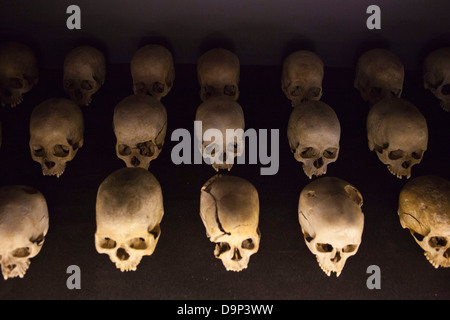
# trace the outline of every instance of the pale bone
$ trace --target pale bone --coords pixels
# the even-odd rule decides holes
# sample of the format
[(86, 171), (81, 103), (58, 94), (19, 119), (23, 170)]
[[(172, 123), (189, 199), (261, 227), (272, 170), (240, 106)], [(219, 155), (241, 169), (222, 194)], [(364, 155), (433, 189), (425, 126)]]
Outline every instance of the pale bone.
[(19, 105), (23, 100), (23, 95), (28, 92), (38, 83), (39, 77), (37, 59), (34, 53), (29, 47), (24, 44), (16, 42), (8, 42), (0, 45), (0, 101), (2, 106), (10, 105), (12, 107)]
[(147, 94), (152, 96), (159, 100), (167, 95), (172, 89), (175, 78), (175, 68), (172, 54), (168, 49), (161, 45), (154, 44), (150, 44), (142, 47), (135, 52), (131, 60), (130, 67), (133, 83), (133, 92), (136, 94)]
[(43, 175), (55, 175), (59, 177), (64, 173), (67, 163), (73, 160), (79, 149), (83, 146), (84, 140), (84, 122), (83, 115), (79, 107), (74, 101), (67, 99), (56, 99), (52, 98), (45, 101), (35, 107), (31, 114), (30, 123), (30, 135), (29, 146), (32, 159), (40, 164), (42, 169)]
[(207, 236), (211, 242), (216, 243), (214, 254), (216, 258), (221, 259), (223, 264), (227, 271), (233, 271), (238, 272), (248, 267), (250, 256), (256, 253), (259, 249), (261, 235), (258, 227), (259, 221), (259, 199), (257, 190), (252, 184), (243, 178), (225, 175), (216, 175), (205, 183), (201, 190), (200, 205), (200, 212), (201, 218), (206, 229)]
[(403, 90), (404, 76), (404, 67), (400, 59), (393, 53), (385, 49), (372, 49), (364, 53), (359, 57), (356, 68), (356, 72), (354, 82), (354, 86), (360, 93), (363, 100), (371, 105), (384, 98), (390, 98), (395, 97), (400, 98)]
[(234, 100), (238, 100), (240, 91), (239, 92), (240, 70), (240, 61), (236, 54), (226, 49), (220, 48), (214, 48), (206, 52), (198, 58), (197, 69), (198, 80), (200, 87), (200, 96), (202, 101), (206, 101), (209, 97), (226, 95)]
[(400, 192), (398, 213), (400, 221), (402, 227), (408, 229), (419, 246), (424, 250), (424, 254), (427, 259), (435, 268), (442, 267), (446, 268), (450, 267), (450, 181), (437, 176), (422, 176), (413, 179), (406, 184)]
[[(230, 171), (233, 166), (235, 159), (243, 154), (244, 150), (244, 134), (245, 122), (243, 110), (237, 101), (225, 96), (214, 96), (202, 103), (197, 109), (195, 119), (197, 121), (201, 121), (202, 125), (202, 132), (195, 132), (196, 140), (203, 142), (198, 144), (199, 150), (206, 161), (217, 171), (221, 169)], [(222, 135), (222, 141), (216, 141), (212, 139), (205, 138), (205, 133), (209, 130), (210, 133), (216, 131)], [(235, 135), (231, 138), (227, 139), (227, 130)]]
[(340, 147), (340, 140), (341, 130), (340, 123), (336, 114), (330, 106), (321, 101), (307, 101), (296, 105), (292, 111), (288, 123), (287, 134), (290, 147), (295, 159), (302, 164), (304, 172), (310, 179), (314, 176), (320, 176), (326, 174), (328, 164), (335, 162), (338, 158)]
[(362, 196), (356, 188), (347, 182), (341, 179), (332, 177), (322, 177), (308, 184), (301, 192), (299, 199), (298, 216), (305, 242), (310, 251), (314, 254), (321, 269), (329, 276), (334, 271), (338, 277), (343, 269), (348, 258), (356, 254), (360, 246), (364, 225), (364, 215), (361, 209), (363, 202)]
[(161, 234), (160, 224), (164, 215), (163, 198), (161, 187), (159, 183), (152, 173), (142, 168), (122, 168), (109, 175), (100, 185), (97, 192), (96, 209), (96, 221), (95, 246), (98, 253), (107, 254), (116, 267), (122, 271), (135, 271), (144, 256), (149, 256), (153, 254)]
[(0, 260), (2, 273), (5, 280), (16, 277), (23, 278), (31, 263), (30, 259), (38, 255), (42, 248), (49, 226), (49, 218), (47, 204), (45, 199), (41, 192), (31, 187), (19, 185), (5, 186), (0, 188)]
[(424, 153), (427, 149), (428, 141), (428, 129), (426, 119), (414, 105), (405, 99), (396, 98), (382, 100), (375, 104), (368, 113), (367, 120), (367, 131), (369, 150), (375, 151), (380, 161), (386, 165), (389, 171), (398, 178), (406, 177), (410, 179), (412, 166), (418, 164), (422, 161)]
[(113, 122), (114, 131), (116, 138), (116, 154), (118, 158), (124, 161), (127, 167), (140, 167), (148, 169), (151, 161), (155, 160), (161, 152), (165, 141), (167, 126), (167, 116), (166, 109), (158, 99), (148, 95), (138, 94), (128, 96), (118, 103), (114, 109)]
[(284, 61), (282, 69), (281, 88), (285, 95), (292, 103), (293, 106), (297, 101), (303, 102), (311, 100), (320, 100), (323, 94), (322, 84), (324, 75), (324, 65), (320, 57), (313, 52), (306, 50), (302, 50), (291, 53)]
[(435, 50), (428, 55), (424, 63), (424, 87), (430, 91), (440, 102), (441, 107), (446, 111), (450, 111), (450, 47)]
[(84, 45), (72, 49), (66, 56), (64, 61), (63, 80), (63, 86), (64, 90), (74, 102), (81, 106), (86, 106), (90, 104), (92, 100), (92, 96), (103, 86), (105, 80), (106, 70), (106, 64), (104, 54), (97, 49), (91, 46)]

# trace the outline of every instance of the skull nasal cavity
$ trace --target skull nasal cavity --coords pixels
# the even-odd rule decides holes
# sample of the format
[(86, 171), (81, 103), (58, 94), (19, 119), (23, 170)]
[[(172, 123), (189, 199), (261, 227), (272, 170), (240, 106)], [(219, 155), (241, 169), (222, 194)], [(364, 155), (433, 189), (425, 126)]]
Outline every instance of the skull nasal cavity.
[(330, 260), (335, 263), (336, 263), (340, 261), (341, 259), (340, 253), (341, 252), (337, 251), (335, 257)]
[(52, 169), (55, 165), (55, 162), (51, 161), (45, 161), (45, 165), (48, 169)]
[(402, 166), (404, 169), (408, 169), (410, 167), (411, 163), (411, 162), (409, 159), (408, 161), (404, 161), (402, 164)]
[(320, 168), (322, 167), (324, 163), (322, 158), (320, 158), (314, 161), (314, 165), (316, 168)]
[(120, 248), (119, 248), (116, 253), (117, 257), (121, 260), (123, 261), (128, 260), (130, 256), (125, 250), (126, 249)]
[(134, 157), (131, 159), (131, 164), (136, 167), (140, 165), (140, 162), (138, 158)]
[(239, 250), (236, 248), (235, 247), (234, 253), (232, 259), (232, 260), (237, 261), (241, 260), (242, 259), (242, 255), (241, 257)]

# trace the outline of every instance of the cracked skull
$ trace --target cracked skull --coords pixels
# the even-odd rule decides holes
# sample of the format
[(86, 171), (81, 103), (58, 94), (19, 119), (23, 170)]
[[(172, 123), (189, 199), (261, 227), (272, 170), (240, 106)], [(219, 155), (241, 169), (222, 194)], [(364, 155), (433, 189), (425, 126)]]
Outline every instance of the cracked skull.
[(139, 94), (140, 95), (130, 95), (119, 102), (115, 108), (113, 119), (114, 132), (117, 140), (116, 145), (116, 154), (118, 158), (124, 161), (127, 167), (140, 167), (148, 169), (151, 161), (157, 158), (161, 152), (164, 144), (167, 127), (167, 117), (166, 110), (160, 101), (151, 96)]
[(31, 90), (38, 82), (39, 77), (38, 72), (38, 66), (36, 57), (34, 53), (29, 47), (24, 44), (16, 42), (8, 42), (0, 45), (0, 101), (2, 106), (10, 105), (12, 107), (19, 105), (23, 100), (23, 95)]
[(55, 175), (59, 177), (64, 173), (67, 163), (73, 160), (79, 149), (83, 146), (84, 124), (83, 114), (77, 104), (71, 100), (67, 99), (48, 99), (35, 107), (31, 114), (30, 123), (30, 135), (29, 146), (32, 159), (41, 164), (43, 175), (48, 176)]
[(368, 143), (370, 151), (375, 151), (380, 161), (386, 165), (389, 171), (398, 178), (406, 177), (410, 179), (412, 166), (420, 163), (427, 148), (428, 142), (428, 130), (426, 120), (419, 110), (410, 102), (400, 98), (392, 98), (380, 101), (373, 106), (369, 112), (367, 119), (367, 127)]
[(364, 215), (361, 209), (363, 201), (361, 194), (356, 188), (347, 182), (338, 178), (330, 177), (324, 177), (316, 180), (307, 185), (301, 192), (299, 199), (298, 216), (305, 242), (310, 251), (314, 254), (321, 269), (329, 276), (334, 271), (338, 277), (341, 273), (348, 258), (356, 254), (361, 242), (364, 224)]
[(442, 267), (446, 268), (450, 267), (450, 181), (440, 177), (431, 175), (418, 177), (408, 182), (402, 189), (399, 196), (399, 204), (398, 213), (400, 221), (402, 227), (409, 230), (412, 235), (419, 246), (424, 250), (424, 254), (427, 259), (435, 268)]
[(322, 83), (324, 75), (324, 66), (320, 57), (316, 54), (307, 50), (301, 50), (290, 54), (283, 62), (281, 85), (282, 90), (287, 98), (294, 104), (294, 102), (299, 101), (320, 100), (323, 94)]
[(95, 246), (98, 253), (107, 255), (120, 271), (135, 271), (144, 256), (149, 256), (153, 254), (161, 233), (160, 224), (164, 214), (162, 190), (159, 183), (152, 173), (142, 168), (122, 168), (109, 175), (99, 186), (96, 203), (96, 219), (97, 229), (95, 235)]
[(200, 87), (200, 96), (202, 101), (205, 101), (213, 96), (220, 96), (224, 95), (230, 97), (235, 100), (238, 100), (239, 94), (240, 66), (239, 58), (232, 52), (226, 49), (220, 48), (215, 48), (206, 52), (198, 58), (197, 69), (198, 79)]
[(373, 49), (365, 52), (358, 60), (354, 82), (354, 87), (360, 92), (362, 99), (372, 105), (384, 98), (390, 98), (395, 97), (400, 98), (403, 89), (404, 75), (404, 68), (402, 63), (396, 55), (390, 51), (383, 49)]
[(435, 50), (428, 55), (424, 63), (424, 87), (430, 91), (440, 102), (441, 107), (446, 111), (450, 111), (450, 47), (448, 48), (443, 48)]
[(207, 232), (207, 236), (211, 242), (216, 243), (214, 254), (216, 258), (221, 259), (223, 264), (227, 271), (240, 271), (247, 268), (251, 255), (255, 254), (259, 249), (260, 239), (260, 234), (258, 226), (259, 220), (259, 203), (258, 192), (252, 184), (243, 178), (224, 175), (216, 175), (205, 183), (201, 190), (200, 207), (200, 215)]
[(2, 273), (5, 280), (16, 277), (23, 278), (30, 265), (30, 259), (36, 256), (41, 251), (49, 226), (49, 220), (47, 204), (43, 195), (37, 190), (31, 187), (18, 185), (6, 186), (0, 188), (0, 260)]
[(152, 44), (150, 45), (146, 45), (137, 50), (131, 60), (130, 66), (133, 83), (133, 92), (136, 94), (147, 94), (152, 96), (159, 100), (167, 95), (172, 88), (175, 78), (175, 70), (172, 53), (168, 49), (161, 45)]
[(230, 171), (234, 163), (235, 158), (243, 154), (244, 146), (244, 132), (245, 124), (243, 111), (240, 105), (229, 97), (217, 96), (209, 99), (201, 104), (197, 109), (195, 120), (201, 122), (201, 130), (196, 130), (195, 135), (198, 142), (199, 150), (206, 162), (211, 165), (217, 171), (221, 169)]
[(104, 84), (106, 71), (105, 58), (103, 54), (96, 48), (89, 46), (80, 46), (71, 50), (66, 56), (64, 62), (63, 86), (64, 90), (74, 102), (81, 106), (86, 106), (90, 104), (92, 100), (92, 97), (100, 88)]
[(341, 131), (340, 123), (334, 110), (324, 102), (320, 101), (309, 101), (297, 104), (290, 115), (287, 132), (289, 144), (296, 160), (301, 163), (305, 174), (311, 179), (313, 175), (318, 176), (326, 174), (327, 166), (337, 160), (340, 148), (339, 144)]

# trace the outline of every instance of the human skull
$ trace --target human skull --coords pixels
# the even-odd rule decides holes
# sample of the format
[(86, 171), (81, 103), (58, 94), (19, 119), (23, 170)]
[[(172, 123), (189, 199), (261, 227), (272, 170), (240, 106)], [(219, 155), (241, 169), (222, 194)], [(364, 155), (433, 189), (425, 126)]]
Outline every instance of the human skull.
[(200, 212), (201, 218), (206, 229), (207, 236), (211, 242), (216, 243), (214, 254), (216, 258), (221, 259), (223, 264), (227, 271), (241, 271), (247, 267), (251, 256), (259, 250), (260, 239), (261, 235), (258, 227), (259, 219), (259, 202), (258, 193), (255, 187), (249, 182), (243, 178), (225, 175), (215, 175), (205, 183), (201, 190), (200, 207)]
[(440, 100), (441, 107), (446, 111), (450, 111), (450, 47), (438, 49), (430, 53), (427, 57), (424, 64), (424, 87), (432, 92), (435, 97)]
[(130, 66), (133, 83), (133, 92), (136, 94), (148, 94), (159, 100), (167, 95), (170, 91), (172, 89), (175, 78), (175, 70), (172, 53), (168, 49), (161, 45), (152, 44), (150, 45), (145, 45), (135, 52), (131, 60)]
[(221, 169), (230, 171), (234, 163), (235, 158), (242, 155), (244, 151), (244, 133), (245, 123), (243, 111), (241, 107), (236, 101), (225, 96), (215, 96), (207, 100), (200, 105), (197, 110), (195, 120), (202, 122), (201, 130), (196, 130), (195, 135), (198, 142), (199, 150), (207, 163), (211, 165), (217, 171)]
[(360, 92), (362, 99), (372, 105), (383, 98), (388, 98), (395, 97), (400, 98), (403, 89), (404, 77), (404, 67), (400, 59), (393, 53), (385, 49), (374, 49), (367, 51), (359, 57), (356, 68), (356, 73), (354, 81), (354, 87)]
[(406, 177), (410, 179), (412, 166), (420, 163), (427, 148), (428, 140), (428, 130), (426, 120), (419, 110), (410, 102), (400, 98), (383, 99), (375, 104), (368, 113), (367, 122), (367, 126), (368, 144), (371, 151), (375, 151), (380, 161), (386, 165), (389, 171), (398, 178)]
[(198, 80), (200, 85), (200, 96), (202, 101), (205, 101), (213, 96), (220, 96), (224, 95), (230, 97), (235, 100), (238, 100), (239, 96), (240, 66), (240, 61), (236, 54), (226, 49), (220, 48), (214, 48), (202, 54), (198, 60), (197, 67)]
[(314, 254), (321, 269), (329, 276), (335, 271), (337, 277), (340, 275), (348, 258), (356, 254), (361, 242), (364, 224), (364, 215), (361, 209), (363, 201), (362, 195), (356, 188), (347, 182), (341, 179), (333, 177), (322, 177), (308, 184), (301, 192), (299, 199), (298, 216), (305, 242), (310, 251)]
[(341, 131), (340, 124), (336, 114), (332, 108), (324, 102), (311, 100), (306, 102), (296, 104), (290, 116), (287, 130), (288, 140), (295, 159), (301, 163), (305, 174), (311, 179), (313, 175), (320, 176), (326, 173), (328, 165), (336, 161), (338, 157), (340, 148), (339, 144)]
[(67, 162), (72, 161), (80, 148), (83, 146), (84, 124), (83, 114), (77, 104), (71, 100), (67, 99), (60, 99), (52, 98), (45, 101), (35, 107), (31, 114), (30, 123), (30, 136), (29, 145), (32, 159), (41, 164), (43, 175), (48, 176), (55, 175), (59, 177), (64, 173)]
[(425, 257), (435, 268), (442, 267), (446, 268), (450, 267), (450, 181), (437, 176), (422, 176), (409, 181), (402, 189), (399, 196), (399, 206), (398, 213), (400, 221), (402, 227), (409, 230), (417, 243), (424, 251)]
[(108, 176), (99, 186), (96, 203), (96, 221), (95, 246), (98, 253), (107, 255), (120, 271), (135, 271), (143, 256), (149, 256), (153, 254), (161, 233), (160, 224), (164, 214), (162, 190), (159, 183), (152, 173), (142, 168), (121, 168)]
[(104, 83), (106, 71), (105, 58), (102, 52), (93, 47), (84, 45), (72, 49), (66, 56), (64, 62), (63, 86), (64, 90), (74, 102), (81, 106), (86, 106), (90, 104), (92, 100), (92, 96), (99, 90)]
[(19, 185), (5, 186), (0, 188), (0, 260), (2, 272), (4, 279), (18, 277), (23, 278), (30, 265), (30, 259), (34, 257), (41, 251), (49, 226), (49, 218), (47, 204), (43, 195), (37, 190), (31, 187)]
[(299, 101), (320, 100), (323, 93), (322, 83), (324, 75), (324, 65), (320, 57), (313, 52), (306, 50), (301, 50), (292, 53), (284, 60), (282, 69), (281, 88), (287, 98), (291, 101), (294, 106), (294, 101)]
[(116, 154), (118, 158), (124, 161), (127, 167), (140, 167), (148, 169), (151, 161), (157, 158), (161, 152), (165, 139), (167, 127), (167, 117), (166, 110), (160, 101), (153, 97), (148, 95), (139, 94), (128, 96), (118, 103), (114, 110), (113, 123), (115, 136), (117, 140), (116, 145)]
[(39, 77), (38, 72), (38, 66), (36, 57), (34, 53), (29, 47), (24, 44), (16, 42), (8, 42), (0, 45), (0, 101), (2, 106), (10, 105), (12, 107), (19, 105), (23, 100), (23, 95), (31, 90), (38, 82)]

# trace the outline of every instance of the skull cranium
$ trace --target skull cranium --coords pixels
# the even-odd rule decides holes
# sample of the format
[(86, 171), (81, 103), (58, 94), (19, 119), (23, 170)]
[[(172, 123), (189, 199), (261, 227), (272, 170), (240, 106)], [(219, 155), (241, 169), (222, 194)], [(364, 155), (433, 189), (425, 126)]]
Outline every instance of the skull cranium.
[(427, 57), (424, 63), (424, 87), (432, 92), (435, 97), (440, 100), (441, 107), (446, 111), (450, 111), (450, 48), (441, 48), (430, 53)]

